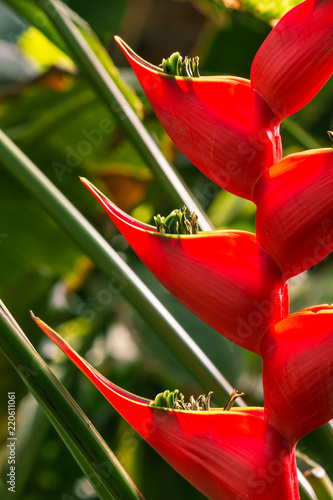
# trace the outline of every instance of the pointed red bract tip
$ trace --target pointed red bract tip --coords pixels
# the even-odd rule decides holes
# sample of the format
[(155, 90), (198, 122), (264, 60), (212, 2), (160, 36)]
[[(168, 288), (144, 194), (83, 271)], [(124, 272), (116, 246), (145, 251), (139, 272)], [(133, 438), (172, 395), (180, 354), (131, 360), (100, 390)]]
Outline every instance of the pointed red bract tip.
[(73, 349), (59, 334), (31, 312), (32, 318), (39, 327), (64, 353), (92, 382), (109, 401), (114, 394), (123, 397), (127, 398), (133, 402), (138, 403), (141, 405), (145, 406), (149, 405), (150, 400), (138, 397), (120, 388), (104, 377)]
[(277, 24), (261, 46), (253, 61), (251, 73), (251, 80), (253, 87), (267, 102), (279, 120), (291, 115), (307, 104), (317, 93), (333, 73), (333, 48), (332, 37), (333, 15), (333, 2), (329, 0), (316, 1), (312, 0), (307, 0), (289, 11)]
[(275, 261), (281, 269), (283, 278), (288, 279), (310, 268), (326, 257), (333, 249), (333, 149), (309, 150), (308, 151), (287, 156), (266, 171), (257, 184), (254, 196), (258, 208), (256, 218), (256, 230), (258, 242)]
[[(63, 351), (95, 385), (114, 407), (153, 448), (178, 472), (203, 494), (213, 500), (238, 500), (241, 493), (246, 499), (299, 500), (297, 482), (294, 449), (287, 444), (282, 437), (263, 417), (263, 409), (241, 408), (234, 411), (185, 411), (153, 408), (148, 405), (149, 401), (133, 395), (116, 386), (106, 379), (80, 356), (53, 330), (41, 320), (33, 316), (34, 320), (42, 329)], [(270, 470), (274, 462), (274, 473)], [(279, 472), (275, 474), (276, 466)]]
[(154, 275), (169, 291), (198, 316), (230, 340), (249, 350), (258, 353), (262, 336), (270, 324), (278, 321), (288, 313), (288, 294), (287, 285), (281, 279), (281, 274), (276, 265), (257, 243), (254, 234), (241, 231), (225, 231), (203, 232), (196, 235), (188, 235), (160, 234), (150, 226), (144, 225), (125, 214), (89, 183), (87, 186), (104, 208), (137, 254)]
[(130, 216), (113, 204), (110, 201), (107, 197), (88, 180), (86, 178), (80, 177), (81, 181), (84, 185), (98, 201), (107, 212), (110, 216), (110, 206), (112, 206), (112, 210), (115, 215), (120, 218), (126, 220), (128, 224), (132, 225), (140, 229), (147, 231), (157, 232), (156, 227), (151, 226), (147, 224), (142, 223)]
[(281, 158), (282, 150), (278, 124), (269, 107), (256, 91), (252, 89), (249, 81), (241, 78), (231, 77), (217, 77), (185, 78), (168, 75), (140, 58), (122, 40), (117, 40), (138, 78), (160, 122), (177, 147), (188, 157), (190, 161), (214, 182), (236, 195), (251, 199), (255, 183), (263, 171)]
[(333, 376), (333, 306), (323, 305), (312, 307), (302, 310), (287, 317), (270, 328), (264, 337), (261, 348), (261, 352), (263, 359), (263, 375), (265, 410), (266, 419), (291, 443), (295, 443), (302, 437), (327, 422), (333, 418), (333, 400), (332, 396)]

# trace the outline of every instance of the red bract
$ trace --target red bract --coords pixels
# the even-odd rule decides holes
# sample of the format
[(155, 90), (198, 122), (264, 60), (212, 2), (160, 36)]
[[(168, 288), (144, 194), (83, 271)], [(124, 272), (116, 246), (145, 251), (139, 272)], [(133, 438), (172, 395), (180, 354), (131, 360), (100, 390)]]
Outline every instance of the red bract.
[(269, 107), (259, 95), (252, 89), (249, 80), (233, 77), (195, 78), (181, 77), (168, 75), (158, 68), (142, 60), (120, 39), (116, 38), (137, 76), (161, 124), (177, 146), (203, 173), (220, 186), (237, 195), (252, 200), (252, 192), (256, 181), (263, 171), (281, 158), (282, 154), (279, 127), (274, 123), (275, 119)]
[(301, 437), (329, 421), (333, 416), (333, 399), (332, 395), (333, 373), (333, 306), (324, 305), (307, 308), (287, 317), (269, 329), (262, 341), (261, 352), (263, 359), (263, 375), (265, 406), (265, 417), (291, 444), (296, 443)]
[(150, 401), (133, 395), (116, 386), (100, 374), (71, 348), (61, 337), (38, 318), (32, 317), (43, 330), (63, 351), (95, 385), (113, 406), (146, 441), (176, 470), (195, 487), (211, 500), (299, 500), (294, 450), (271, 425), (264, 420), (262, 408), (241, 408), (228, 411), (217, 410), (203, 411), (188, 411), (156, 408), (149, 406)]
[(288, 296), (287, 285), (281, 281), (281, 273), (270, 257), (258, 245), (254, 234), (241, 231), (217, 231), (188, 235), (161, 234), (153, 227), (139, 222), (130, 217), (115, 206), (87, 180), (81, 180), (101, 204), (138, 255), (160, 282), (185, 305), (202, 319), (229, 339), (245, 348), (258, 353), (262, 335), (270, 324), (278, 321), (288, 313)]
[(268, 169), (258, 182), (254, 194), (255, 202), (258, 206), (256, 224), (256, 230), (259, 243), (280, 267), (284, 280), (294, 276), (318, 263), (333, 250), (333, 151), (329, 149), (323, 149), (304, 152), (288, 156)]
[(308, 103), (322, 87), (331, 75), (333, 71), (333, 39), (332, 35), (333, 17), (333, 0), (307, 0), (288, 12), (274, 28), (260, 48), (252, 64), (251, 79), (253, 87), (265, 100), (270, 106), (279, 121), (297, 111)]

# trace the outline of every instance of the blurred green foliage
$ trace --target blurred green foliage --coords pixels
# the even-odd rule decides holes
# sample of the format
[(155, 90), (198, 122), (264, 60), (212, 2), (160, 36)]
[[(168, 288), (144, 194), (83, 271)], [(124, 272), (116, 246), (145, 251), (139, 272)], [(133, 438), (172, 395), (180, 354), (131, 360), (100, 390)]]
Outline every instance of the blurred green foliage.
[[(170, 468), (136, 435), (77, 370), (69, 364), (32, 324), (29, 315), (30, 309), (55, 327), (98, 369), (120, 386), (140, 395), (153, 398), (161, 390), (178, 388), (185, 394), (198, 394), (198, 387), (132, 308), (118, 294), (111, 290), (108, 281), (60, 230), (32, 197), (0, 166), (0, 294), (34, 344), (52, 366), (102, 435), (116, 453), (146, 498), (169, 500), (170, 488), (160, 489), (161, 480), (172, 487), (172, 499), (204, 498)], [(198, 319), (165, 291), (142, 265), (112, 224), (78, 180), (78, 175), (84, 175), (106, 192), (121, 208), (148, 222), (158, 213), (168, 213), (173, 209), (163, 190), (110, 114), (71, 61), (49, 45), (0, 2), (0, 126), (88, 218), (95, 223), (113, 246), (157, 295), (235, 387), (245, 392), (248, 403), (262, 405), (261, 363), (258, 357), (231, 344)], [(233, 74), (248, 78), (252, 59), (270, 29), (263, 19), (273, 19), (295, 2), (239, 2), (251, 12), (227, 9), (218, 1), (175, 2), (171, 0), (146, 0), (136, 1), (72, 0), (69, 5), (91, 24), (121, 69), (121, 77), (131, 84), (145, 107), (145, 123), (169, 160), (173, 162), (217, 227), (254, 230), (255, 210), (252, 204), (221, 190), (194, 168), (169, 140), (154, 117), (141, 90), (111, 36), (117, 31), (141, 56), (155, 64), (174, 51), (200, 55), (202, 74)], [(15, 391), (20, 405), (17, 425), (19, 434), (18, 462), (19, 478), (17, 500), (56, 500), (94, 498), (93, 494), (73, 460), (6, 360), (0, 356), (0, 408), (5, 407), (7, 391)], [(332, 259), (328, 257), (315, 268), (291, 281), (291, 309), (296, 310), (316, 303), (333, 302)], [(323, 146), (330, 146), (325, 130), (333, 128), (331, 112), (333, 88), (332, 80), (307, 107), (290, 119), (301, 126)], [(324, 446), (317, 432), (306, 438), (300, 445), (333, 475), (332, 465), (321, 451)], [(284, 125), (282, 130), (285, 153), (304, 149), (304, 143)], [(0, 411), (0, 441), (6, 440), (6, 414)], [(1, 458), (6, 473), (6, 456), (4, 447)], [(202, 8), (202, 3), (214, 5), (209, 11)]]
[(267, 22), (274, 23), (284, 15), (289, 10), (299, 4), (303, 0), (262, 0), (258, 1), (250, 0), (191, 0), (194, 4), (208, 13), (213, 18), (224, 12), (227, 8), (231, 8), (242, 11), (249, 11), (254, 16)]

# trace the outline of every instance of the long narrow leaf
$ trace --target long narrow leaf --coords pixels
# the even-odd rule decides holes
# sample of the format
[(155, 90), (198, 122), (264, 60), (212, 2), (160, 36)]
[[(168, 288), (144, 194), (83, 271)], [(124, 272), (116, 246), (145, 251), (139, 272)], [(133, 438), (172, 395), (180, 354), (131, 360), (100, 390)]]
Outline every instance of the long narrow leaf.
[[(79, 31), (103, 65), (105, 69), (136, 113), (140, 116), (142, 115), (142, 103), (131, 88), (127, 85), (121, 76), (119, 71), (108, 54), (105, 48), (91, 29), (89, 25), (67, 6), (63, 6), (76, 24)], [(57, 30), (47, 16), (33, 0), (2, 0), (7, 4), (44, 34), (50, 41), (66, 54), (73, 59), (74, 55), (68, 45), (59, 34)]]
[[(79, 246), (112, 281), (145, 319), (148, 323), (181, 362), (205, 390), (214, 390), (214, 399), (218, 404), (222, 405), (233, 389), (220, 372), (191, 338), (148, 288), (126, 264), (95, 229), (69, 201), (2, 131), (0, 131), (0, 163), (26, 187), (44, 207), (58, 224), (70, 235)], [(236, 403), (245, 405), (239, 398)]]
[[(111, 113), (118, 118), (119, 123), (142, 156), (152, 170), (175, 204), (185, 204), (191, 212), (195, 211), (198, 216), (202, 230), (211, 230), (212, 226), (206, 215), (174, 169), (165, 158), (162, 153), (114, 82), (109, 73), (87, 42), (85, 38), (70, 17), (70, 11), (58, 0), (33, 0), (44, 11), (70, 49), (76, 63), (87, 77), (98, 94), (108, 107)], [(16, 0), (8, 0), (11, 5)]]
[(139, 500), (143, 497), (111, 451), (91, 423), (66, 390), (49, 369), (10, 314), (1, 300), (0, 302), (0, 348), (19, 374), (30, 391), (41, 406), (86, 476), (90, 480), (101, 500), (121, 499), (126, 500)]

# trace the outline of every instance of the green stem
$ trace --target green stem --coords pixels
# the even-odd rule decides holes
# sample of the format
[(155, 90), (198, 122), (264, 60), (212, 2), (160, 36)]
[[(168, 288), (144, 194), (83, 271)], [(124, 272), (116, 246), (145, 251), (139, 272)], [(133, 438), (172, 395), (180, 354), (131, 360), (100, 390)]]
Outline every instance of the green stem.
[[(15, 493), (18, 498), (22, 498), (24, 490), (32, 475), (36, 465), (40, 452), (41, 447), (46, 438), (51, 423), (45, 416), (42, 406), (39, 405), (37, 401), (34, 401), (35, 405), (29, 405), (28, 411), (30, 411), (30, 415), (27, 415), (27, 410), (25, 407), (25, 416), (30, 421), (30, 425), (25, 423), (23, 432), (21, 432), (17, 442), (16, 455), (20, 457), (20, 462), (26, 464), (24, 468), (20, 469), (20, 474), (16, 477)], [(85, 353), (90, 348), (101, 326), (100, 321), (96, 321), (93, 328), (90, 330), (89, 334), (85, 336), (79, 350)], [(74, 365), (66, 366), (67, 370), (62, 370), (62, 374), (58, 379), (67, 389), (70, 393), (75, 384), (71, 372)], [(5, 490), (3, 490), (3, 495), (1, 495), (1, 484), (0, 487), (0, 496), (1, 500), (12, 500), (12, 493), (7, 491), (7, 495), (5, 495)], [(2, 476), (6, 478), (9, 471), (9, 464), (5, 464), (2, 471)]]
[(299, 468), (302, 472), (311, 486), (317, 496), (318, 500), (333, 500), (333, 485), (330, 479), (323, 468), (317, 463), (311, 459), (306, 455), (298, 451), (296, 452), (297, 462)]
[[(233, 388), (199, 347), (145, 285), (93, 227), (82, 215), (12, 141), (0, 130), (0, 161), (39, 201), (54, 219), (74, 240), (78, 245), (112, 281), (132, 304), (185, 367), (206, 391), (207, 388), (214, 391), (214, 400), (222, 407), (231, 393)], [(304, 500), (317, 500), (315, 496), (308, 495), (311, 488), (304, 477), (300, 473), (301, 487), (304, 491)], [(235, 406), (245, 406), (244, 401), (239, 397), (235, 402)]]
[[(64, 8), (84, 37), (87, 42), (103, 65), (110, 76), (127, 100), (138, 116), (142, 116), (142, 103), (130, 87), (124, 81), (105, 48), (99, 40), (88, 24), (66, 5), (61, 4)], [(34, 0), (2, 0), (18, 13), (18, 14), (26, 19), (30, 24), (34, 26), (62, 51), (66, 54), (73, 60), (74, 58), (72, 51), (64, 41), (46, 14), (35, 4)], [(100, 96), (96, 95), (97, 99)]]
[(49, 17), (73, 53), (77, 63), (107, 106), (113, 115), (117, 117), (120, 125), (148, 164), (175, 204), (185, 204), (191, 212), (195, 211), (199, 218), (201, 229), (207, 231), (212, 230), (213, 228), (206, 215), (201, 209), (178, 175), (165, 158), (156, 144), (113, 81), (111, 77), (70, 18), (67, 11), (58, 0), (34, 0), (38, 5)]
[[(214, 391), (214, 399), (219, 405), (223, 405), (233, 389), (216, 367), (149, 289), (119, 256), (98, 232), (51, 182), (7, 136), (0, 129), (0, 161), (5, 168), (20, 181), (44, 207), (52, 217), (74, 240), (78, 245), (106, 275), (110, 278), (112, 287), (123, 294), (176, 356), (203, 388), (207, 393), (207, 388)], [(245, 406), (240, 397), (237, 401), (238, 405)]]
[(88, 419), (66, 390), (53, 374), (36, 351), (1, 301), (0, 302), (0, 348), (19, 374), (30, 391), (41, 406), (95, 490), (101, 500), (114, 500), (118, 499), (129, 500), (142, 500), (143, 497), (111, 451)]
[(333, 485), (331, 481), (323, 468), (319, 467), (308, 471), (304, 474), (307, 480), (312, 487), (316, 494), (319, 500), (333, 500)]
[(312, 487), (307, 480), (303, 474), (298, 470), (298, 477), (299, 485), (300, 499), (303, 500), (320, 500), (315, 493)]
[(320, 432), (322, 433), (324, 440), (325, 444), (326, 443), (328, 442), (333, 451), (333, 421), (331, 420), (324, 426), (320, 428)]

